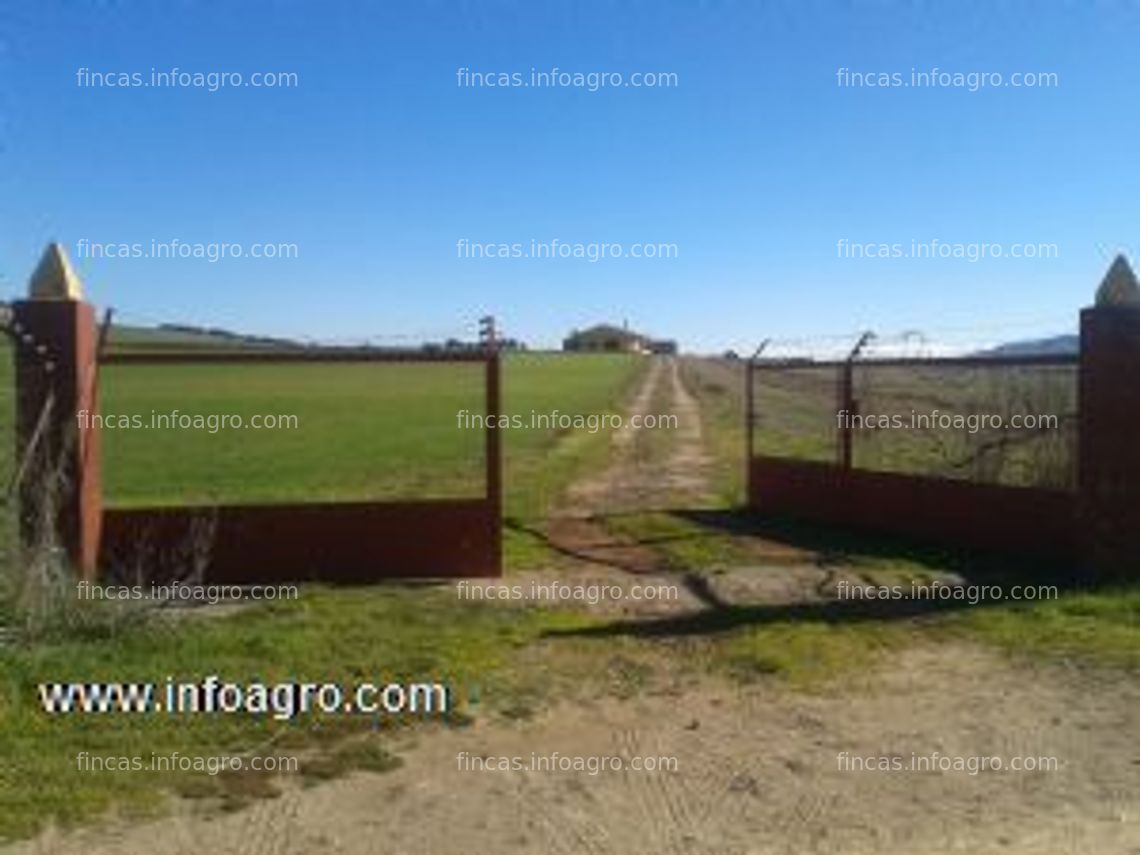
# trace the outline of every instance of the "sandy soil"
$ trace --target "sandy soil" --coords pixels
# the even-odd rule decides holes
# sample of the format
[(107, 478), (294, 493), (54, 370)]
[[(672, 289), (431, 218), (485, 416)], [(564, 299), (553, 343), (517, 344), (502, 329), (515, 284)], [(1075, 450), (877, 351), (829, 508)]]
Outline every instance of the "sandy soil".
[[(911, 651), (855, 688), (817, 695), (708, 683), (678, 694), (562, 706), (526, 723), (479, 723), (468, 729), (424, 733), (400, 750), (406, 765), (386, 774), (359, 774), (312, 789), (294, 789), (236, 814), (205, 817), (184, 812), (157, 822), (48, 837), (10, 850), (22, 853), (290, 853), (828, 853), (1140, 853), (1140, 692), (1134, 684), (1115, 684), (1102, 677), (1056, 667), (1031, 669), (968, 646)], [(843, 771), (838, 754), (864, 757), (959, 756), (1047, 756), (1059, 758), (1056, 772)], [(486, 758), (546, 756), (676, 757), (676, 771), (498, 771), (463, 768), (462, 751)]]
[[(310, 789), (293, 788), (236, 814), (205, 815), (182, 803), (170, 817), (142, 824), (112, 823), (64, 835), (53, 833), (3, 851), (13, 853), (257, 853), (609, 853), (1033, 853), (1140, 853), (1140, 684), (1095, 670), (1021, 663), (971, 645), (916, 648), (822, 693), (799, 693), (768, 680), (741, 686), (710, 680), (622, 701), (610, 699), (563, 703), (527, 721), (478, 720), (471, 728), (422, 730), (395, 746), (405, 765), (385, 774), (360, 773)], [(683, 422), (663, 470), (639, 470), (632, 431), (615, 434), (615, 461), (603, 474), (577, 485), (566, 508), (550, 528), (551, 538), (581, 559), (581, 578), (643, 581), (657, 570), (657, 557), (643, 546), (614, 539), (597, 521), (598, 513), (641, 507), (682, 494), (697, 500), (707, 489), (699, 413), (673, 362), (658, 360), (633, 403), (633, 411), (648, 412), (660, 388), (667, 389)], [(732, 602), (785, 602), (819, 595), (820, 567), (791, 561), (760, 574), (733, 573), (717, 579), (717, 594)], [(942, 757), (1056, 757), (1055, 771), (910, 771), (904, 765), (937, 752)], [(597, 772), (524, 769), (501, 771), (472, 769), (465, 757), (530, 759), (555, 753), (562, 757), (621, 757), (627, 768)], [(896, 758), (905, 768), (889, 772), (841, 768), (843, 751), (848, 758)], [(675, 758), (677, 768), (652, 772), (628, 769), (633, 757)], [(646, 607), (684, 612), (705, 607), (689, 594), (677, 603)]]

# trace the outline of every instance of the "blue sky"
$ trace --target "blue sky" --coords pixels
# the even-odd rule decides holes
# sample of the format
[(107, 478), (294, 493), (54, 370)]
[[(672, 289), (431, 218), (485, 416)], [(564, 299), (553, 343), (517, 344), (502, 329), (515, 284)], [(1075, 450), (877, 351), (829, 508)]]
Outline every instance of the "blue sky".
[[(936, 337), (1018, 338), (1070, 328), (1116, 251), (1140, 253), (1140, 171), (1137, 167), (1140, 9), (1123, 4), (953, 3), (346, 3), (52, 2), (5, 2), (0, 56), (3, 170), (0, 176), (0, 294), (17, 297), (47, 240), (64, 242), (94, 301), (138, 321), (183, 321), (264, 333), (333, 338), (459, 332), (480, 314), (493, 311), (506, 331), (536, 344), (556, 344), (570, 327), (615, 319), (703, 350), (744, 347), (763, 338), (918, 328)], [(571, 72), (673, 72), (678, 85), (666, 88), (478, 88), (457, 86), (457, 70), (523, 72), (555, 68)], [(177, 67), (181, 71), (295, 72), (293, 88), (103, 88), (76, 85), (78, 70), (148, 73)], [(1041, 88), (857, 87), (837, 85), (837, 70), (903, 72), (936, 68), (952, 72), (1053, 72), (1059, 85)], [(676, 259), (469, 259), (457, 254), (460, 239), (489, 243), (663, 243), (676, 245)], [(77, 257), (78, 240), (106, 243), (293, 243), (296, 259), (120, 259)], [(1058, 257), (1041, 259), (844, 258), (836, 249), (842, 238), (856, 243), (1051, 244)]]

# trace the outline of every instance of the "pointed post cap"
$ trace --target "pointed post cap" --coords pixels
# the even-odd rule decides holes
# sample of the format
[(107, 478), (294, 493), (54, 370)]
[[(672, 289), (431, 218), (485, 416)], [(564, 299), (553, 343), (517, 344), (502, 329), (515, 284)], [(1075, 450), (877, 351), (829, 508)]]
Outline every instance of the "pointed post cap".
[(1140, 285), (1131, 267), (1123, 255), (1117, 255), (1110, 267), (1098, 289), (1096, 296), (1096, 307), (1102, 307), (1135, 306), (1140, 308)]
[(60, 243), (52, 242), (47, 246), (39, 263), (30, 278), (28, 289), (29, 298), (33, 300), (61, 300), (80, 301), (83, 297), (81, 283)]

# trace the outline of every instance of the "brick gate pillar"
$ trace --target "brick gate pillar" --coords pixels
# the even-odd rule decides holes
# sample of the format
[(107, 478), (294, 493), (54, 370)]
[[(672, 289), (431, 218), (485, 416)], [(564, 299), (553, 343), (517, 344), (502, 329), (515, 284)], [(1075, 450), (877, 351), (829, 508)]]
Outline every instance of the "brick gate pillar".
[(1079, 504), (1085, 566), (1100, 580), (1140, 579), (1140, 285), (1123, 255), (1116, 257), (1097, 292), (1096, 305), (1081, 312), (1079, 400)]
[(11, 328), (14, 335), (16, 395), (16, 457), (19, 475), (19, 521), (21, 542), (25, 548), (61, 547), (81, 579), (94, 579), (102, 512), (99, 430), (92, 428), (90, 417), (96, 412), (96, 368), (97, 338), (93, 307), (82, 300), (81, 286), (61, 246), (50, 244), (29, 281), (29, 299), (13, 302)]

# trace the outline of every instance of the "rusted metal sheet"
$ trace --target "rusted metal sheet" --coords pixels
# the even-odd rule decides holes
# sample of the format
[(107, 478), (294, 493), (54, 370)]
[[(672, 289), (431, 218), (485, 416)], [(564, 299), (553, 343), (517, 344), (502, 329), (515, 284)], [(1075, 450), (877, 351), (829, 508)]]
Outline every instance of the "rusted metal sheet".
[(502, 467), (502, 434), (498, 423), (501, 410), (501, 366), (498, 351), (492, 350), (487, 353), (485, 375), (485, 455), (485, 502), (491, 514), (491, 523), (494, 534), (490, 545), (491, 549), (487, 562), (496, 568), (494, 575), (501, 575), (502, 559), (502, 524), (503, 502)]
[(1008, 486), (842, 468), (832, 464), (758, 456), (751, 461), (749, 477), (751, 510), (929, 541), (954, 547), (990, 550), (1068, 560), (1077, 557), (1079, 546), (1077, 494), (1064, 491)]
[(342, 584), (366, 584), (389, 578), (487, 577), (500, 575), (498, 511), (485, 498), (402, 502), (361, 502), (104, 510), (100, 559), (102, 573), (126, 579), (165, 582), (199, 571), (201, 584), (261, 584), (291, 581), (311, 581)]

